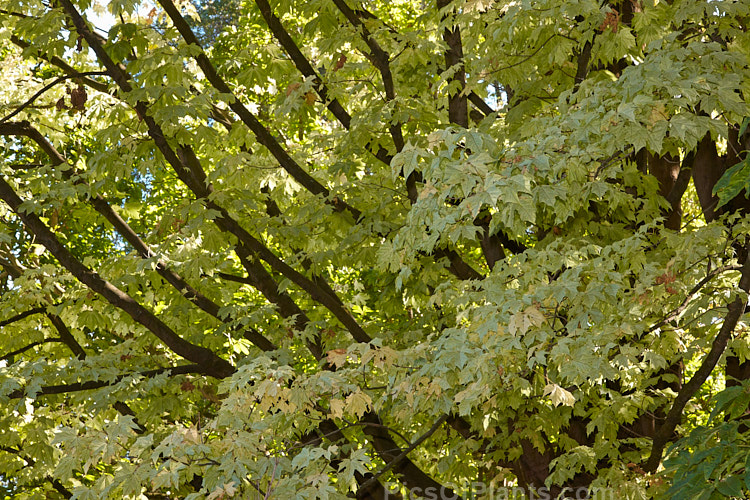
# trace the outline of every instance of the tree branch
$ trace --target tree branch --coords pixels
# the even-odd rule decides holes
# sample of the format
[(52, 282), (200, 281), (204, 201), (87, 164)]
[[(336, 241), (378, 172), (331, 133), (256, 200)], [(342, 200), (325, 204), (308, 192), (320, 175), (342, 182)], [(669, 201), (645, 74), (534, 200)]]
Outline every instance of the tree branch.
[[(39, 307), (31, 310), (34, 311), (39, 310), (44, 313), (57, 330), (59, 335), (60, 341), (64, 343), (79, 359), (85, 358), (85, 353), (81, 345), (75, 339), (71, 333), (59, 317), (53, 313), (47, 312), (46, 307)], [(22, 270), (18, 268), (10, 262), (4, 260), (0, 260), (0, 264), (6, 272), (16, 280), (22, 275)], [(52, 303), (51, 299), (47, 300)]]
[(468, 97), (471, 103), (480, 111), (486, 116), (488, 116), (495, 112), (479, 95), (473, 91), (469, 93)]
[(362, 430), (369, 438), (378, 455), (388, 464), (395, 462), (391, 469), (400, 477), (400, 481), (410, 490), (416, 494), (427, 495), (431, 491), (440, 496), (436, 498), (447, 498), (461, 500), (460, 496), (451, 489), (439, 483), (425, 473), (410, 460), (404, 452), (395, 442), (384, 427), (375, 413), (369, 412), (362, 417), (363, 422), (376, 425), (365, 425)]
[[(64, 498), (69, 499), (74, 495), (59, 481), (48, 475), (43, 478), (52, 484), (53, 488), (61, 494)], [(27, 466), (34, 466), (36, 462), (30, 457), (24, 455), (21, 451), (11, 447), (5, 446), (0, 446), (0, 451), (4, 451), (15, 455), (26, 462)]]
[[(339, 10), (350, 23), (359, 30), (362, 38), (370, 49), (370, 53), (364, 54), (379, 71), (382, 79), (387, 102), (392, 102), (395, 98), (395, 87), (392, 73), (390, 67), (390, 57), (388, 53), (380, 47), (360, 18), (358, 14), (351, 9), (344, 0), (333, 0), (333, 2)], [(389, 129), (397, 152), (400, 152), (404, 146), (404, 140), (401, 128), (401, 123), (391, 123)]]
[(705, 285), (718, 275), (728, 271), (737, 270), (741, 270), (742, 267), (731, 265), (716, 268), (709, 273), (694, 286), (687, 294), (682, 303), (671, 311), (661, 320), (648, 329), (645, 333), (647, 334), (652, 332), (667, 323), (675, 319), (686, 309), (694, 295), (698, 293)]
[[(149, 247), (107, 202), (101, 195), (97, 194), (88, 200), (91, 205), (112, 224), (115, 229), (139, 254), (144, 259), (149, 259), (155, 255)], [(156, 271), (185, 298), (204, 311), (223, 322), (227, 322), (225, 318), (220, 317), (219, 313), (220, 307), (186, 282), (180, 275), (168, 268), (160, 258), (156, 263)], [(64, 165), (68, 168), (62, 169), (63, 176), (67, 179), (73, 179), (73, 168), (68, 165), (66, 160), (42, 134), (25, 121), (24, 122), (0, 124), (0, 135), (22, 135), (30, 138), (50, 157), (54, 166)], [(276, 346), (259, 332), (252, 328), (248, 328), (242, 335), (263, 351), (276, 350)], [(88, 185), (82, 180), (77, 178), (72, 181), (78, 185)]]
[(63, 343), (62, 339), (58, 338), (48, 338), (40, 341), (34, 342), (21, 348), (14, 351), (8, 353), (0, 357), (0, 361), (7, 360), (15, 356), (23, 353), (37, 346), (42, 345), (46, 343)]
[(44, 307), (36, 307), (26, 311), (25, 311), (0, 322), (0, 327), (3, 327), (18, 321), (35, 314), (44, 313), (47, 309)]
[(179, 336), (153, 314), (132, 298), (85, 266), (70, 253), (40, 219), (36, 214), (23, 211), (19, 208), (23, 202), (4, 178), (0, 178), (0, 196), (19, 217), (30, 232), (34, 234), (38, 242), (47, 248), (68, 271), (93, 291), (101, 295), (113, 305), (128, 313), (137, 322), (144, 326), (176, 353), (189, 360), (204, 366), (207, 372), (219, 378), (223, 378), (232, 374), (235, 370), (232, 365), (208, 349), (190, 343)]
[[(234, 98), (229, 106), (249, 128), (254, 134), (259, 143), (265, 147), (285, 170), (298, 182), (313, 194), (321, 196), (339, 212), (347, 211), (358, 221), (361, 217), (362, 213), (337, 197), (330, 199), (330, 191), (315, 179), (300, 166), (296, 162), (252, 113), (243, 105), (223, 79), (219, 76), (187, 22), (182, 16), (174, 4), (169, 0), (158, 0), (160, 4), (170, 18), (181, 35), (189, 45), (194, 45), (201, 50), (193, 57), (210, 83), (220, 92), (230, 95)], [(103, 55), (109, 59), (100, 47), (102, 53), (96, 52), (100, 59), (104, 63)], [(126, 77), (122, 75), (121, 79), (130, 87)], [(80, 23), (74, 19), (78, 30)], [(80, 29), (86, 29), (84, 24)], [(69, 4), (69, 0), (64, 1)]]
[(350, 129), (351, 117), (337, 99), (329, 99), (327, 86), (323, 82), (313, 67), (284, 27), (280, 19), (276, 16), (267, 0), (256, 0), (255, 2), (268, 26), (274, 36), (290, 57), (295, 65), (302, 75), (313, 80), (315, 90), (331, 112), (346, 129)]
[[(40, 58), (61, 69), (69, 76), (81, 73), (62, 59), (56, 56), (49, 57), (40, 51), (36, 51), (35, 55)], [(109, 93), (109, 85), (86, 77), (81, 77), (81, 81), (86, 85), (100, 92), (105, 93)], [(23, 40), (14, 34), (11, 34), (10, 41), (22, 49), (27, 49), (31, 47), (31, 44)]]
[[(170, 376), (199, 373), (197, 374), (205, 374), (207, 373), (203, 366), (196, 364), (188, 364), (161, 368), (140, 372), (118, 375), (111, 381), (99, 381), (99, 380), (56, 385), (42, 386), (38, 394), (43, 395), (52, 395), (73, 393), (96, 389), (115, 385), (128, 377), (139, 376), (146, 378), (150, 378), (168, 371)], [(24, 389), (17, 389), (8, 395), (8, 399), (17, 399), (25, 397), (26, 393)]]
[[(325, 84), (284, 27), (280, 20), (274, 13), (267, 0), (256, 0), (256, 4), (273, 35), (279, 42), (303, 76), (313, 79), (314, 89), (324, 103), (345, 129), (350, 130), (351, 116), (336, 98), (329, 100), (329, 91)], [(393, 157), (382, 147), (375, 151), (370, 142), (364, 147), (379, 160), (389, 166)]]
[[(748, 300), (743, 296), (739, 296), (728, 306), (728, 310), (721, 328), (714, 340), (711, 349), (694, 375), (682, 388), (678, 393), (663, 423), (654, 435), (650, 455), (643, 467), (646, 472), (655, 472), (661, 462), (663, 450), (680, 421), (685, 407), (690, 400), (708, 378), (720, 359), (736, 326), (744, 312)], [(750, 253), (742, 267), (742, 272), (739, 284), (739, 289), (746, 293), (750, 290)]]
[(57, 78), (52, 82), (46, 85), (25, 102), (18, 107), (12, 112), (1, 119), (0, 120), (0, 124), (3, 124), (13, 117), (18, 114), (31, 104), (39, 97), (47, 91), (58, 84), (66, 80), (81, 77), (97, 75), (106, 75), (106, 72), (98, 71), (91, 71), (87, 72), (67, 74)]
[[(464, 93), (466, 85), (466, 80), (462, 42), (460, 29), (457, 25), (452, 28), (445, 26), (443, 33), (443, 41), (448, 45), (448, 49), (444, 54), (446, 65), (446, 71), (455, 71), (453, 75), (449, 78), (449, 82), (454, 82), (458, 84), (458, 88), (449, 97), (449, 122), (455, 124), (467, 129), (469, 125), (468, 118), (468, 104), (467, 97)], [(451, 4), (452, 0), (437, 0), (437, 5), (438, 9), (443, 10)], [(446, 14), (443, 20), (448, 20), (453, 15)]]
[[(373, 485), (381, 476), (401, 463), (406, 458), (409, 453), (415, 449), (437, 431), (444, 422), (448, 419), (448, 415), (444, 414), (423, 434), (406, 448), (398, 455), (389, 462), (379, 471), (370, 478), (364, 484), (360, 485), (360, 489), (364, 492), (369, 491), (369, 487)], [(359, 493), (356, 497), (360, 498)]]

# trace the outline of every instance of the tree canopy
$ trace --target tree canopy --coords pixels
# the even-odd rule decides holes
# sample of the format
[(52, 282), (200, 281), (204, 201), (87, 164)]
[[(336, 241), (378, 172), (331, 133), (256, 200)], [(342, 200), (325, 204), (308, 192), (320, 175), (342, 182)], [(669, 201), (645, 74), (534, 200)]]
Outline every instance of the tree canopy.
[[(0, 488), (11, 498), (290, 498), (311, 499), (492, 498), (490, 488), (516, 488), (532, 497), (709, 499), (746, 496), (749, 491), (750, 334), (748, 330), (750, 146), (750, 2), (726, 0), (512, 0), (278, 0), (191, 2), (119, 0), (100, 5), (84, 0), (0, 0)], [(112, 27), (92, 24), (103, 8), (116, 19)]]

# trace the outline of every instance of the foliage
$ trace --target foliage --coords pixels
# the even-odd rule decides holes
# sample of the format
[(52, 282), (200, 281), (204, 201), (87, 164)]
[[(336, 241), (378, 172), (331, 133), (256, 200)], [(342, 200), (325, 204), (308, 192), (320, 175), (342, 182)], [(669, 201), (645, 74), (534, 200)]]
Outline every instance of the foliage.
[(240, 13), (240, 2), (237, 0), (212, 0), (201, 2), (195, 2), (195, 6), (197, 15), (194, 22), (191, 26), (198, 36), (202, 44), (207, 45), (213, 45), (220, 34), (229, 26), (236, 26)]
[(114, 0), (106, 6), (117, 21), (104, 35), (88, 26), (89, 2), (1, 0), (0, 9), (0, 267), (0, 487), (19, 498), (384, 498), (468, 496), (471, 483), (563, 494), (581, 488), (618, 498), (715, 498), (747, 495), (748, 331), (746, 309), (750, 280), (748, 199), (750, 3), (737, 1), (588, 1), (319, 1), (182, 3)]

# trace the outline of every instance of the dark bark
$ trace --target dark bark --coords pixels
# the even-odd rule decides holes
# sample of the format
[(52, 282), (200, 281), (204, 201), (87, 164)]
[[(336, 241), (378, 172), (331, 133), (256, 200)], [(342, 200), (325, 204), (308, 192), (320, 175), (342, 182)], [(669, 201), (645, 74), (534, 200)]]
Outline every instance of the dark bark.
[[(386, 101), (390, 102), (396, 97), (395, 86), (390, 66), (390, 56), (378, 43), (372, 36), (356, 12), (352, 10), (344, 0), (333, 0), (334, 4), (350, 23), (359, 30), (363, 39), (371, 51), (364, 54), (378, 70), (380, 72), (385, 92)], [(404, 141), (400, 123), (394, 123), (389, 125), (389, 130), (395, 146), (396, 152), (400, 152), (404, 146)]]
[(81, 282), (132, 317), (132, 319), (146, 328), (177, 354), (204, 367), (207, 372), (220, 378), (228, 376), (234, 372), (234, 367), (225, 360), (219, 357), (210, 350), (184, 340), (153, 314), (129, 296), (84, 265), (63, 246), (37, 215), (20, 210), (21, 199), (4, 179), (0, 179), (0, 196), (23, 222), (25, 226), (48, 251), (57, 258), (59, 262)]
[[(738, 296), (730, 303), (720, 331), (714, 339), (709, 353), (705, 356), (701, 365), (689, 381), (684, 384), (675, 399), (663, 423), (654, 434), (651, 452), (650, 456), (643, 465), (643, 469), (648, 472), (656, 471), (661, 462), (663, 450), (673, 434), (682, 417), (682, 413), (686, 405), (707, 379), (710, 375), (724, 352), (728, 342), (747, 305), (746, 297)], [(741, 277), (738, 286), (744, 292), (750, 291), (750, 255), (743, 265)]]
[(396, 462), (392, 467), (392, 472), (397, 475), (412, 495), (442, 499), (461, 500), (460, 496), (451, 489), (439, 483), (425, 473), (408, 458), (401, 447), (397, 445), (376, 414), (367, 412), (361, 420), (366, 424), (362, 431), (367, 435), (380, 458), (388, 464)]
[[(456, 124), (464, 128), (468, 128), (469, 124), (467, 95), (465, 94), (466, 80), (466, 75), (464, 61), (463, 47), (460, 29), (457, 25), (450, 26), (451, 15), (447, 13), (444, 19), (448, 21), (449, 25), (444, 28), (442, 36), (443, 40), (448, 47), (444, 55), (446, 67), (446, 71), (454, 71), (453, 75), (449, 78), (449, 82), (456, 83), (458, 88), (452, 94), (448, 96), (449, 104), (448, 110), (450, 123)], [(445, 9), (451, 4), (451, 0), (437, 0), (437, 5), (438, 9)]]
[[(26, 122), (0, 124), (0, 134), (23, 135), (31, 139), (48, 155), (55, 166), (65, 165), (62, 171), (64, 177), (79, 185), (87, 185), (84, 181), (77, 177), (67, 161), (41, 133), (32, 127)], [(100, 194), (90, 197), (89, 202), (139, 254), (144, 259), (152, 258), (154, 254), (148, 246), (137, 234), (120, 216)], [(226, 319), (219, 316), (220, 306), (209, 299), (185, 281), (182, 277), (160, 260), (156, 263), (156, 271), (161, 276), (187, 299), (205, 312), (226, 323)], [(249, 327), (242, 335), (263, 351), (275, 350), (276, 346), (256, 330)]]
[(314, 87), (319, 96), (331, 112), (346, 129), (350, 129), (351, 117), (337, 99), (328, 99), (329, 92), (326, 86), (322, 81), (320, 77), (284, 27), (280, 20), (274, 13), (271, 6), (267, 0), (256, 0), (255, 2), (259, 9), (271, 32), (290, 57), (298, 70), (306, 77), (313, 78)]
[(0, 322), (0, 328), (8, 325), (22, 320), (28, 317), (33, 315), (42, 313), (46, 311), (46, 307), (36, 307), (31, 309), (15, 315), (7, 319)]
[[(655, 156), (649, 152), (647, 161), (648, 167), (648, 172), (656, 178), (659, 184), (659, 195), (666, 198), (672, 193), (680, 171), (680, 159), (671, 155)], [(666, 219), (665, 224), (665, 228), (678, 231), (681, 225), (681, 196), (677, 197), (675, 192), (674, 200), (671, 204), (671, 209), (667, 210), (665, 214)]]
[(0, 356), (0, 361), (8, 360), (12, 360), (16, 356), (36, 347), (48, 343), (60, 343), (63, 341), (59, 338), (48, 338), (27, 345), (23, 347), (10, 352), (4, 355)]
[[(337, 197), (330, 198), (330, 191), (298, 165), (272, 135), (238, 98), (234, 97), (229, 106), (254, 134), (259, 143), (265, 147), (291, 176), (311, 193), (322, 197), (333, 206), (335, 210), (341, 212), (345, 211), (350, 213), (355, 221), (361, 219), (361, 212)], [(188, 44), (202, 47), (188, 24), (170, 0), (160, 0), (159, 3), (168, 15), (177, 29)], [(234, 96), (232, 90), (219, 75), (205, 53), (201, 50), (194, 56), (196, 61), (208, 80), (216, 89), (225, 94)], [(123, 68), (122, 75), (116, 79), (125, 92), (129, 91), (131, 87)], [(101, 46), (97, 55), (102, 62), (112, 71), (106, 60), (112, 61)], [(76, 27), (82, 35), (86, 36), (80, 29), (88, 30), (84, 24), (79, 27), (80, 23), (74, 20)], [(124, 88), (121, 82), (126, 85)]]
[(718, 154), (714, 140), (713, 141), (709, 133), (707, 133), (698, 145), (695, 154), (695, 158), (692, 173), (693, 181), (706, 222), (714, 221), (718, 215), (717, 208), (718, 202), (718, 198), (712, 194), (714, 187), (725, 171), (725, 166), (723, 160)]
[[(100, 381), (100, 380), (44, 386), (40, 388), (39, 394), (44, 395), (68, 394), (69, 393), (86, 391), (114, 385), (128, 377), (137, 376), (148, 378), (167, 372), (171, 375), (192, 374), (206, 374), (205, 368), (196, 364), (190, 364), (162, 368), (140, 372), (120, 375), (109, 381)], [(13, 399), (18, 399), (26, 396), (25, 390), (21, 389), (9, 393), (8, 398)]]

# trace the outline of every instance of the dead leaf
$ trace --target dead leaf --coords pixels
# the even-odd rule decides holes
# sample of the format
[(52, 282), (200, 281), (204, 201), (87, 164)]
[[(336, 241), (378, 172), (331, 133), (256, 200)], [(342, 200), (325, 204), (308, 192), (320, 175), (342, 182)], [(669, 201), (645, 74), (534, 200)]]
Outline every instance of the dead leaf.
[(286, 90), (286, 96), (290, 96), (289, 95), (300, 87), (301, 87), (301, 83), (293, 83), (289, 85)]
[(85, 108), (85, 104), (87, 100), (87, 94), (85, 88), (81, 85), (71, 91), (71, 104), (73, 108), (79, 111), (83, 111)]
[(342, 68), (346, 62), (347, 60), (347, 56), (343, 54), (342, 54), (335, 63), (332, 71), (335, 72)]

